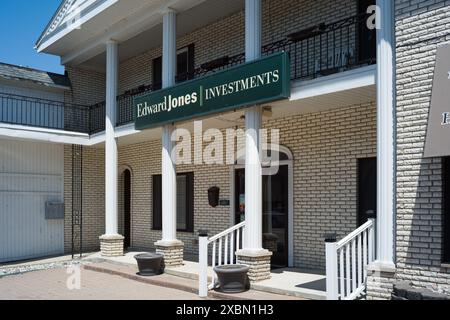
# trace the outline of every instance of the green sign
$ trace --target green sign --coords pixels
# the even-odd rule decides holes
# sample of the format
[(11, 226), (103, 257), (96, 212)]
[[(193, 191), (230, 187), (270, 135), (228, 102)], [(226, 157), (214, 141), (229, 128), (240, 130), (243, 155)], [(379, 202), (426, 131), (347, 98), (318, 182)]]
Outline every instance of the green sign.
[(288, 53), (278, 53), (273, 55), (200, 78), (142, 96), (134, 98), (133, 102), (135, 113), (135, 129), (140, 130), (166, 124), (205, 116), (247, 106), (265, 103), (290, 97), (290, 66)]

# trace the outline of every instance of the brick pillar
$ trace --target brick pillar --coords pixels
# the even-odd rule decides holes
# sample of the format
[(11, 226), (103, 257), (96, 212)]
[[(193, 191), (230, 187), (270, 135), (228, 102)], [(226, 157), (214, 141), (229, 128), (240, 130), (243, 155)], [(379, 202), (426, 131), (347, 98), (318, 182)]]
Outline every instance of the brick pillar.
[(120, 235), (104, 235), (100, 237), (100, 239), (101, 255), (107, 257), (112, 257), (123, 256), (124, 254), (124, 237)]
[(156, 252), (164, 255), (164, 263), (166, 267), (178, 267), (184, 264), (183, 254), (184, 250), (184, 245), (181, 241), (177, 241), (177, 243), (165, 244), (161, 241), (156, 243), (155, 244), (156, 248)]
[(392, 268), (383, 267), (376, 263), (368, 266), (367, 271), (368, 276), (367, 279), (367, 300), (391, 300), (395, 279), (396, 269)]
[(245, 250), (241, 250), (236, 253), (237, 259), (238, 264), (248, 265), (250, 268), (248, 274), (249, 279), (252, 283), (272, 278), (271, 277), (271, 260), (272, 252), (268, 251), (264, 251), (253, 253), (249, 252), (245, 252)]

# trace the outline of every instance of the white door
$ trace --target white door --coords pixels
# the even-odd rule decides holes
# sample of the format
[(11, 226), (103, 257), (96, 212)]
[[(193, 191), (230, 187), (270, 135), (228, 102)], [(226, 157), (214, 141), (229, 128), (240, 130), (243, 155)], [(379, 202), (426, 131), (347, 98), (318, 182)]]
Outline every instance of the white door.
[(64, 162), (63, 145), (6, 140), (0, 139), (0, 262), (13, 261), (60, 254), (64, 252), (64, 220), (46, 220), (45, 213), (46, 202), (63, 202), (63, 182)]

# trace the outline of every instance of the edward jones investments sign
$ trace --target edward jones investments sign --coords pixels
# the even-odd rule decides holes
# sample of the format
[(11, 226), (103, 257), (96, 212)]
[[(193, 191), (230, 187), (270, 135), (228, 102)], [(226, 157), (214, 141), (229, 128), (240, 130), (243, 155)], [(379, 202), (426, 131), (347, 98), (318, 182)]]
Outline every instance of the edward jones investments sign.
[(139, 97), (134, 98), (133, 103), (136, 117), (135, 128), (140, 130), (174, 122), (186, 120), (247, 106), (265, 103), (290, 97), (290, 65), (287, 53), (279, 53), (261, 59), (193, 80)]

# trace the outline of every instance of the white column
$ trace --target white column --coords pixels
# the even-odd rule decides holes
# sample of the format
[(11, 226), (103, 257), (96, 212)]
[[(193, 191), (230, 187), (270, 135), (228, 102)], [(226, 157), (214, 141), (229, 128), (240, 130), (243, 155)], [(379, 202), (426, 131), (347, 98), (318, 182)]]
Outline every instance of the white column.
[[(262, 120), (261, 106), (255, 106), (248, 109), (245, 114), (246, 134), (246, 138), (245, 189), (245, 212), (246, 226), (244, 244), (244, 249), (248, 251), (262, 251), (262, 170), (260, 158), (260, 145), (259, 132), (261, 128)], [(246, 58), (247, 62), (261, 58), (261, 9), (261, 0), (246, 0), (245, 3), (245, 36)]]
[(114, 41), (107, 42), (106, 59), (106, 112), (105, 135), (105, 211), (106, 235), (114, 235), (118, 234), (118, 153), (117, 142), (115, 136), (116, 112), (116, 101), (118, 81), (118, 44)]
[(395, 114), (394, 94), (394, 59), (393, 52), (394, 48), (393, 25), (393, 5), (391, 0), (377, 0), (378, 9), (377, 16), (379, 27), (377, 31), (377, 142), (378, 149), (377, 152), (378, 161), (377, 208), (377, 256), (376, 254), (378, 264), (388, 267), (394, 267), (394, 222), (395, 200)]
[[(176, 241), (177, 210), (176, 209), (176, 167), (171, 155), (174, 144), (171, 139), (174, 129), (174, 125), (164, 125), (162, 132), (162, 243), (169, 244)], [(163, 17), (163, 34), (162, 75), (163, 89), (175, 85), (176, 67), (176, 12), (171, 9), (167, 9)]]

